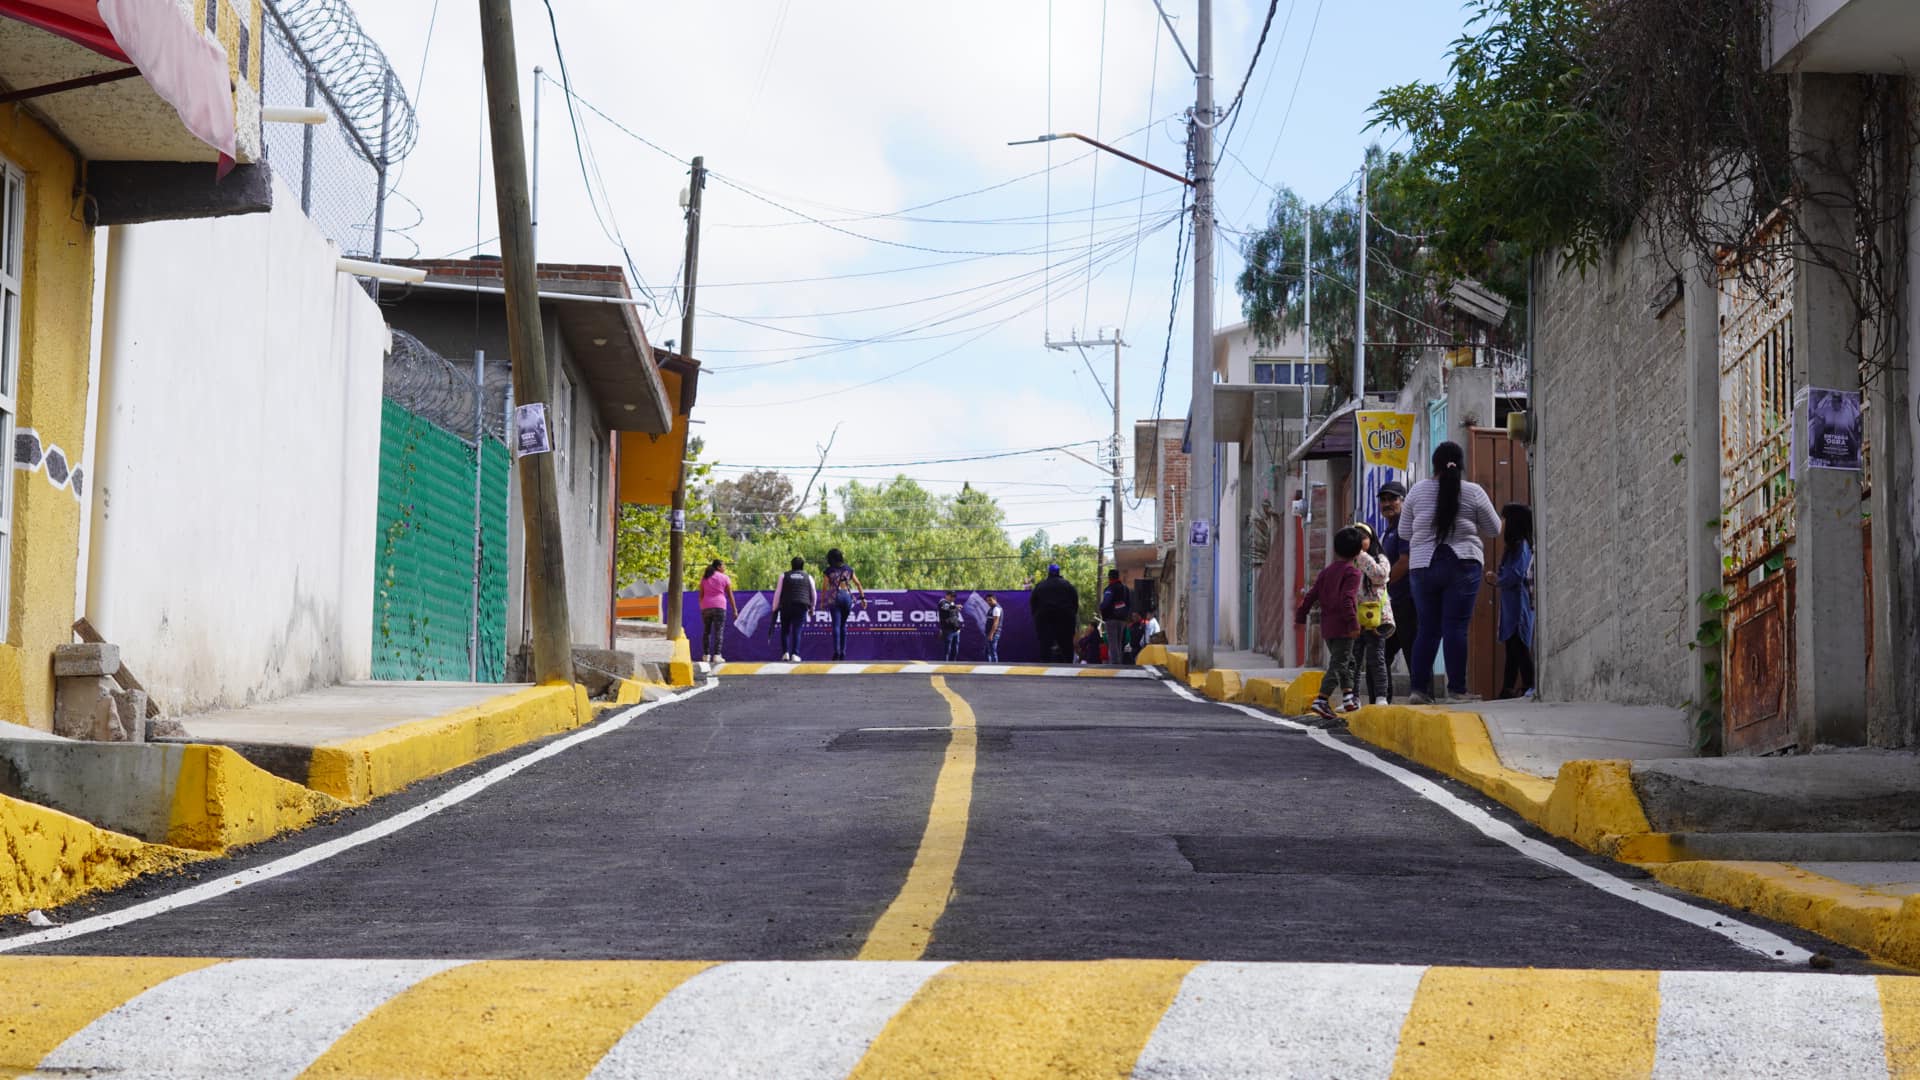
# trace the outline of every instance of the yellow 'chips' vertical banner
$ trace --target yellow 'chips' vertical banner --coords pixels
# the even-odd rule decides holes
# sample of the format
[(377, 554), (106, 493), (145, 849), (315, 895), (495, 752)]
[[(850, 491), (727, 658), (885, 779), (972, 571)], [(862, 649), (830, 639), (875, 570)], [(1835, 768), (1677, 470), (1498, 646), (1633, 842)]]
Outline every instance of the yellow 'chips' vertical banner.
[(1356, 413), (1358, 434), (1363, 448), (1364, 466), (1369, 467), (1388, 467), (1404, 471), (1409, 468), (1409, 450), (1414, 434), (1415, 414), (1386, 411), (1361, 411)]

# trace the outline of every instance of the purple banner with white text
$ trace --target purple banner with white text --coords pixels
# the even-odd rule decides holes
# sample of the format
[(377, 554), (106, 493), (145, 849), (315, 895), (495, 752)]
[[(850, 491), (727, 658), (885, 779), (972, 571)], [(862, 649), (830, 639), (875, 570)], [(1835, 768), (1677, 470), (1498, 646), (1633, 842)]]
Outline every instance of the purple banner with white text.
[[(938, 663), (945, 658), (945, 639), (939, 624), (938, 611), (943, 591), (867, 590), (865, 605), (855, 599), (847, 621), (845, 658), (851, 662), (897, 661)], [(968, 590), (956, 594), (962, 613), (959, 660), (970, 663), (986, 662), (986, 631), (990, 594), (995, 597), (1003, 612), (997, 659), (1010, 663), (1037, 663), (1042, 655), (1025, 589), (994, 593)], [(734, 592), (739, 614), (728, 613), (721, 654), (731, 662), (769, 662), (781, 659), (781, 639), (770, 591)], [(826, 661), (834, 655), (833, 612), (824, 608), (808, 612), (801, 635), (800, 656), (806, 661)], [(696, 659), (700, 658), (704, 629), (697, 591), (683, 593), (683, 620)]]

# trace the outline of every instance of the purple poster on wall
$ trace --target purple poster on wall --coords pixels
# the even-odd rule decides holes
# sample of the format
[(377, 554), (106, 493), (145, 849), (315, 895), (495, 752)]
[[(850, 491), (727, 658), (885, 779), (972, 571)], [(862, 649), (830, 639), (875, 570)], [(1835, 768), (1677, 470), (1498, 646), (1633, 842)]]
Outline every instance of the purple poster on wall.
[[(943, 661), (945, 642), (937, 620), (943, 592), (868, 590), (866, 606), (856, 600), (848, 621), (846, 655), (850, 662), (895, 661)], [(721, 655), (731, 662), (767, 662), (780, 660), (781, 646), (770, 591), (734, 592), (739, 614), (726, 621)], [(1025, 589), (994, 593), (1004, 613), (998, 652), (1000, 662), (1033, 663), (1042, 657)], [(959, 591), (957, 598), (964, 612), (959, 654), (961, 662), (984, 662), (988, 605), (985, 591)], [(801, 637), (801, 659), (824, 662), (833, 656), (833, 621), (829, 610), (809, 611)], [(697, 660), (700, 656), (703, 625), (697, 591), (683, 593), (683, 621)]]

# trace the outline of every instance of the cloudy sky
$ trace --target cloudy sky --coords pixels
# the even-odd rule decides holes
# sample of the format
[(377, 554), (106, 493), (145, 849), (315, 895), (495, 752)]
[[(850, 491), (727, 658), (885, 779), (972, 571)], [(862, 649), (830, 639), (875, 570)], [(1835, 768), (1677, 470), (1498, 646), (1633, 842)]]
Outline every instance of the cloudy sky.
[[(800, 487), (835, 429), (829, 472), (838, 480), (909, 474), (944, 492), (967, 480), (1000, 498), (1013, 536), (1093, 537), (1098, 500), (1111, 483), (1102, 470), (1059, 452), (934, 465), (898, 464), (1064, 445), (1091, 459), (1111, 430), (1112, 350), (1049, 351), (1046, 338), (1124, 336), (1121, 408), (1126, 423), (1151, 415), (1168, 345), (1180, 185), (1072, 142), (1007, 147), (1050, 130), (1093, 134), (1177, 172), (1183, 170), (1182, 110), (1193, 102), (1193, 78), (1149, 0), (980, 0), (967, 4), (857, 0), (719, 0), (698, 4), (551, 0), (578, 120), (579, 152), (562, 90), (542, 84), (539, 254), (543, 261), (621, 263), (621, 240), (658, 308), (642, 310), (654, 341), (678, 339), (684, 160), (700, 153), (713, 174), (706, 192), (695, 352), (707, 368), (696, 413), (713, 462), (788, 467)], [(1220, 167), (1217, 325), (1239, 321), (1237, 235), (1261, 224), (1273, 184), (1325, 199), (1349, 181), (1370, 136), (1363, 131), (1374, 95), (1395, 82), (1444, 77), (1446, 47), (1463, 29), (1459, 0), (1282, 0)], [(407, 201), (389, 211), (388, 252), (432, 256), (497, 251), (474, 3), (389, 0), (355, 7), (417, 101), (422, 135), (397, 184)], [(1245, 75), (1267, 6), (1255, 0), (1215, 2), (1216, 101), (1225, 106)], [(557, 83), (562, 68), (541, 1), (513, 5), (529, 113), (537, 64)], [(1182, 292), (1160, 414), (1185, 414), (1191, 364), (1191, 297)], [(1195, 0), (1168, 0), (1167, 10), (1192, 49)], [(1128, 538), (1141, 538), (1154, 520), (1151, 502), (1127, 507)]]

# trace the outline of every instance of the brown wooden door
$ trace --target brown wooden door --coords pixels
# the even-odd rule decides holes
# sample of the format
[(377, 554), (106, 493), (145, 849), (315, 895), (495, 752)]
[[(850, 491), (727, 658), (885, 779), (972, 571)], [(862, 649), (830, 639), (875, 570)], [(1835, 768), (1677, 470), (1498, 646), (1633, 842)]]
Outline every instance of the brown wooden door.
[[(1497, 509), (1511, 503), (1531, 504), (1531, 495), (1526, 448), (1500, 429), (1472, 428), (1468, 450), (1468, 478), (1485, 488)], [(1499, 620), (1499, 596), (1497, 588), (1483, 584), (1476, 606), (1469, 636), (1468, 690), (1490, 699), (1500, 693), (1505, 661), (1504, 646), (1497, 640)], [(1497, 568), (1503, 550), (1497, 540), (1485, 544), (1487, 573)]]

